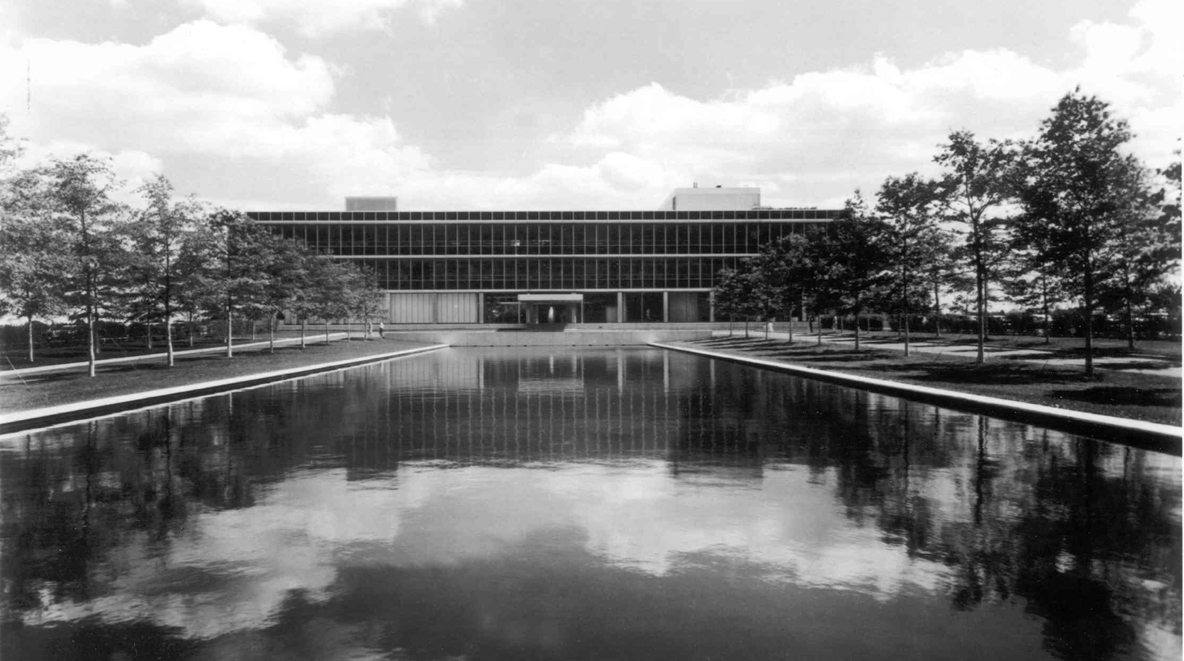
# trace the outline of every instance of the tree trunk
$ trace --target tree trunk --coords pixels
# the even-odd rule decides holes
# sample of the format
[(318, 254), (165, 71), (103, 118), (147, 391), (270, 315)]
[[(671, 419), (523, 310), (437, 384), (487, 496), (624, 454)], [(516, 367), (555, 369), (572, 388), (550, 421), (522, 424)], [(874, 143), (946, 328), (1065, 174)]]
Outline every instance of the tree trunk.
[(35, 361), (34, 342), (33, 317), (31, 314), (27, 316), (27, 328), (28, 350), (28, 360), (31, 365)]
[(940, 325), (941, 321), (940, 290), (939, 283), (935, 280), (934, 284), (935, 304), (935, 338), (941, 338), (941, 329)]
[(88, 376), (92, 377), (96, 377), (96, 355), (95, 344), (96, 346), (94, 315), (93, 309), (89, 304), (87, 307), (87, 323), (88, 345)]
[(324, 323), (325, 333), (325, 342), (327, 345), (330, 343), (329, 334), (329, 321), (326, 320)]
[(1085, 261), (1084, 278), (1085, 313), (1086, 317), (1085, 324), (1085, 374), (1090, 377), (1094, 376), (1093, 357), (1093, 313), (1094, 309), (1093, 290), (1093, 279), (1092, 266), (1088, 254)]
[(854, 345), (857, 352), (860, 350), (860, 312), (856, 310), (855, 315), (855, 330), (854, 337), (855, 341)]
[(1051, 324), (1048, 288), (1048, 282), (1046, 276), (1042, 276), (1041, 281), (1042, 300), (1044, 317), (1044, 328), (1045, 344), (1051, 344), (1050, 331)]
[(904, 354), (907, 358), (910, 354), (909, 311), (910, 313), (909, 302), (909, 297), (908, 288), (909, 282), (907, 269), (906, 268), (904, 281), (903, 312)]
[[(96, 373), (95, 308), (94, 275), (90, 264), (85, 264), (84, 270), (86, 319), (88, 340), (88, 376), (93, 378)], [(84, 252), (83, 257), (89, 257), (90, 244), (88, 234), (87, 215), (84, 209), (79, 215), (79, 223), (82, 233)]]
[(1130, 284), (1130, 277), (1129, 272), (1124, 272), (1124, 298), (1127, 336), (1128, 340), (1128, 348), (1133, 351), (1136, 347), (1135, 342), (1135, 334), (1133, 320), (1133, 314), (1132, 301), (1133, 293)]
[(976, 221), (973, 228), (974, 236), (975, 285), (977, 317), (976, 340), (977, 344), (976, 359), (976, 364), (981, 364), (985, 362), (986, 316), (985, 305), (986, 294), (985, 287), (985, 277), (981, 245), (980, 230)]
[(307, 318), (302, 316), (301, 320), (300, 341), (300, 348), (305, 350), (306, 346), (306, 340)]
[(269, 335), (269, 353), (274, 354), (275, 352), (275, 323), (274, 318), (269, 319), (268, 327)]
[(150, 352), (153, 348), (152, 335), (152, 322), (146, 322), (147, 334), (147, 348)]
[(167, 363), (169, 367), (173, 367), (175, 362), (174, 347), (172, 332), (171, 317), (170, 315), (166, 320), (165, 324), (166, 336), (166, 345)]
[(233, 358), (233, 317), (228, 307), (226, 322), (227, 320), (226, 337), (226, 358)]
[(749, 329), (749, 320), (746, 316), (744, 323), (745, 335), (746, 338), (750, 338)]
[(976, 285), (977, 329), (976, 327), (977, 342), (976, 363), (981, 364), (985, 361), (985, 342), (987, 335), (987, 317), (985, 287), (985, 279), (981, 272), (976, 274)]

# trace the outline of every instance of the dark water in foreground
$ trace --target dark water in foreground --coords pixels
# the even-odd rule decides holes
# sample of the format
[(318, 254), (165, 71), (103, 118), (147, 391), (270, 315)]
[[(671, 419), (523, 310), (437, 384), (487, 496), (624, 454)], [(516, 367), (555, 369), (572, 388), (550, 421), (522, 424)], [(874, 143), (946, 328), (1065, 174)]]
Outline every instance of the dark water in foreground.
[(451, 350), (395, 362), (0, 439), (2, 659), (991, 659), (1179, 659), (1181, 654), (1181, 464), (1177, 458), (684, 355), (645, 350), (609, 350), (551, 355), (521, 351)]

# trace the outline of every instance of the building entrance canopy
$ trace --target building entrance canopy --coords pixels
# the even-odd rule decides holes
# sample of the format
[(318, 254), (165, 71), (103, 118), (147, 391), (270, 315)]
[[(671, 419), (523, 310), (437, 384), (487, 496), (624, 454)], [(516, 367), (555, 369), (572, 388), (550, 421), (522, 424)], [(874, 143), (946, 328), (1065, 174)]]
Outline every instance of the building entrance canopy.
[(526, 323), (567, 323), (584, 321), (582, 311), (584, 300), (584, 295), (579, 293), (561, 294), (528, 294), (518, 294), (518, 301), (525, 309)]
[(519, 303), (527, 303), (539, 305), (557, 305), (578, 304), (583, 303), (584, 299), (583, 294), (577, 293), (569, 294), (519, 294), (518, 299)]

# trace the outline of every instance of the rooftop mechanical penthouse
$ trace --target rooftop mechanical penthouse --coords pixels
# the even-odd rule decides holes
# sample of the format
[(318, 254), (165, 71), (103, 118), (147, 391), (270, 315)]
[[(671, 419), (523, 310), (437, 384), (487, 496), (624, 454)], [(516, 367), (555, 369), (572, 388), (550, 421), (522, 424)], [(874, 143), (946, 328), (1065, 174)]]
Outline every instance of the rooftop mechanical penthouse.
[(387, 321), (394, 323), (694, 322), (715, 320), (709, 294), (717, 272), (757, 253), (762, 245), (816, 223), (826, 223), (838, 216), (839, 210), (761, 208), (759, 188), (678, 188), (657, 211), (395, 211), (395, 198), (350, 198), (349, 211), (258, 211), (248, 213), (255, 221), (341, 259), (360, 261), (372, 269), (380, 287), (387, 290)]

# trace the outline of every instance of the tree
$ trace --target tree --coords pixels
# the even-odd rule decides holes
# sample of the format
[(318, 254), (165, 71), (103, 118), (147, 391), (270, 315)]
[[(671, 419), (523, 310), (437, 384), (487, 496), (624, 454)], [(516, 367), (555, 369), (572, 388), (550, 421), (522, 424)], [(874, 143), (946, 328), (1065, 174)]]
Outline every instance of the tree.
[(944, 242), (936, 224), (941, 197), (936, 182), (923, 179), (916, 172), (900, 177), (887, 177), (878, 194), (877, 210), (884, 218), (886, 231), (884, 247), (891, 261), (892, 285), (889, 296), (892, 305), (901, 312), (903, 319), (905, 356), (910, 354), (910, 313), (924, 304), (928, 292), (922, 281), (925, 271), (935, 261), (937, 249)]
[(819, 243), (820, 274), (818, 292), (819, 299), (830, 302), (842, 312), (852, 314), (855, 319), (855, 350), (860, 351), (860, 318), (891, 280), (892, 256), (886, 248), (889, 228), (883, 220), (870, 213), (858, 189), (852, 198), (847, 200), (842, 214), (829, 224), (825, 240)]
[(266, 267), (271, 256), (267, 246), (270, 231), (260, 226), (244, 214), (222, 209), (213, 212), (208, 221), (213, 231), (210, 236), (214, 239), (219, 268), (205, 284), (205, 300), (210, 306), (209, 313), (216, 315), (223, 315), (226, 321), (226, 357), (233, 358), (233, 326), (235, 318), (256, 316), (266, 304), (267, 290), (271, 274)]
[(376, 277), (371, 269), (364, 267), (352, 267), (350, 304), (352, 316), (362, 320), (366, 326), (366, 339), (370, 338), (373, 320), (378, 317), (383, 308), (382, 303), (384, 296), (383, 292), (379, 289)]
[(752, 316), (763, 322), (765, 327), (765, 339), (768, 339), (771, 321), (783, 307), (784, 288), (779, 286), (773, 279), (769, 269), (770, 265), (763, 254), (741, 260), (739, 277), (745, 303), (744, 307), (748, 316)]
[(1124, 221), (1137, 213), (1135, 206), (1142, 204), (1143, 195), (1131, 195), (1137, 188), (1142, 169), (1137, 160), (1121, 150), (1132, 137), (1125, 121), (1113, 117), (1108, 104), (1077, 89), (1063, 97), (1054, 108), (1052, 116), (1043, 121), (1038, 137), (1026, 146), (1018, 184), (1019, 199), (1025, 210), (1023, 222), (1041, 224), (1047, 241), (1045, 256), (1051, 265), (1064, 275), (1069, 291), (1080, 300), (1085, 314), (1085, 373), (1093, 376), (1093, 323), (1098, 304), (1099, 286), (1103, 284), (1106, 264), (1116, 257), (1116, 244), (1125, 227)]
[(210, 222), (211, 214), (206, 213), (203, 220), (197, 223), (190, 232), (184, 234), (178, 252), (176, 266), (177, 278), (173, 281), (176, 310), (187, 317), (188, 342), (191, 348), (194, 344), (194, 320), (208, 312), (221, 309), (223, 298), (222, 280), (225, 273), (223, 262), (224, 258), (223, 231)]
[[(800, 306), (803, 316), (817, 316), (826, 302), (821, 299), (820, 282), (826, 268), (817, 247), (826, 240), (825, 231), (810, 226), (804, 231), (786, 235), (762, 249), (761, 267), (772, 286), (772, 291), (779, 299), (779, 308), (792, 316), (793, 309)], [(793, 343), (793, 326), (791, 318), (788, 342)]]
[(3, 215), (0, 224), (0, 312), (8, 312), (26, 320), (29, 363), (35, 362), (34, 320), (65, 313), (63, 274), (69, 273), (70, 258), (57, 248), (60, 237), (48, 212), (47, 191), (38, 177), (25, 173), (4, 185), (0, 202), (0, 211)]
[(1066, 298), (1064, 284), (1047, 256), (1047, 239), (1041, 223), (1026, 222), (1017, 217), (1016, 230), (1009, 242), (1011, 247), (1010, 256), (1004, 263), (1007, 277), (1003, 279), (1005, 293), (1013, 300), (1026, 308), (1040, 310), (1043, 323), (1044, 343), (1050, 344), (1050, 328), (1053, 306)]
[(802, 296), (801, 280), (797, 270), (801, 268), (804, 248), (800, 235), (790, 234), (782, 237), (776, 242), (762, 246), (757, 258), (762, 277), (768, 282), (772, 292), (777, 299), (778, 308), (790, 317), (787, 342), (793, 343), (793, 325), (792, 314), (794, 307), (800, 303)]
[(349, 316), (349, 294), (351, 282), (350, 268), (345, 264), (324, 255), (318, 255), (311, 263), (309, 270), (310, 278), (310, 291), (307, 304), (309, 312), (323, 321), (326, 345), (330, 342), (329, 325), (331, 320)]
[(59, 249), (53, 219), (49, 214), (48, 191), (42, 178), (30, 171), (20, 171), (15, 168), (15, 161), (23, 152), (23, 145), (8, 133), (8, 118), (0, 114), (0, 313), (11, 313), (26, 320), (29, 363), (35, 362), (34, 318), (62, 314), (65, 310), (62, 275), (68, 271), (68, 258)]
[(968, 288), (967, 278), (959, 267), (958, 255), (954, 248), (955, 240), (948, 230), (938, 228), (938, 239), (932, 247), (932, 254), (929, 261), (923, 267), (919, 277), (926, 281), (926, 286), (933, 292), (934, 332), (937, 337), (941, 337), (942, 307), (942, 292), (956, 291)]
[(739, 315), (742, 306), (741, 299), (743, 295), (737, 269), (725, 267), (717, 273), (712, 295), (713, 304), (717, 313), (729, 317), (729, 335), (731, 335), (732, 321)]
[(15, 137), (10, 133), (8, 128), (10, 121), (6, 115), (0, 114), (0, 174), (4, 174), (15, 162), (20, 155), (24, 152), (24, 146), (22, 141)]
[(714, 293), (717, 309), (731, 318), (742, 316), (745, 321), (745, 336), (750, 337), (748, 324), (752, 318), (767, 319), (774, 315), (778, 306), (778, 296), (773, 285), (759, 268), (760, 264), (757, 259), (747, 258), (741, 260), (736, 269), (724, 269), (720, 271)]
[(111, 256), (119, 251), (109, 237), (113, 218), (120, 208), (110, 197), (111, 191), (118, 183), (109, 160), (97, 158), (89, 154), (79, 154), (69, 159), (54, 159), (42, 173), (48, 185), (49, 198), (54, 215), (65, 233), (67, 249), (75, 261), (77, 280), (67, 292), (67, 300), (82, 312), (87, 329), (88, 375), (94, 378), (96, 369), (96, 319), (101, 310), (100, 288), (112, 262)]
[[(302, 242), (273, 233), (267, 233), (256, 241), (258, 264), (266, 275), (261, 299), (255, 306), (267, 322), (269, 337), (269, 351), (274, 353), (275, 329), (277, 321), (284, 312), (298, 309), (303, 295), (312, 284), (310, 274), (318, 254), (305, 246)], [(353, 302), (353, 296), (348, 296), (345, 302)]]
[(1101, 266), (1102, 279), (1099, 288), (1099, 301), (1104, 310), (1121, 312), (1129, 349), (1135, 349), (1135, 307), (1146, 305), (1152, 287), (1177, 268), (1180, 236), (1170, 234), (1171, 221), (1167, 221), (1156, 203), (1158, 194), (1153, 192), (1149, 183), (1149, 173), (1140, 168), (1128, 181), (1127, 203), (1116, 214), (1122, 230), (1116, 233), (1113, 248), (1113, 257)]
[(1169, 242), (1162, 246), (1161, 259), (1178, 264), (1181, 257), (1182, 226), (1181, 221), (1181, 198), (1182, 188), (1180, 151), (1178, 148), (1175, 152), (1176, 161), (1163, 168), (1156, 171), (1165, 183), (1155, 196), (1155, 203), (1160, 206), (1159, 221)]
[(963, 249), (969, 260), (974, 279), (974, 295), (977, 318), (976, 330), (977, 340), (976, 363), (984, 362), (987, 331), (987, 303), (989, 295), (990, 265), (996, 263), (1005, 245), (1000, 235), (1002, 224), (998, 214), (1012, 197), (1011, 174), (1015, 164), (1016, 150), (1012, 143), (991, 140), (984, 146), (968, 131), (955, 131), (950, 134), (948, 143), (940, 146), (941, 150), (933, 160), (945, 169), (939, 184), (939, 193), (946, 212), (946, 219), (964, 226), (965, 237)]
[[(128, 228), (135, 257), (131, 264), (131, 270), (140, 290), (135, 305), (139, 316), (150, 324), (159, 320), (165, 325), (167, 363), (171, 368), (174, 364), (174, 352), (172, 323), (178, 307), (179, 289), (187, 283), (179, 267), (187, 264), (181, 259), (186, 237), (195, 232), (199, 218), (204, 211), (194, 199), (175, 200), (173, 185), (162, 175), (158, 174), (140, 187), (137, 192), (144, 198), (146, 205), (133, 219)], [(149, 347), (151, 347), (151, 326), (149, 326)]]

